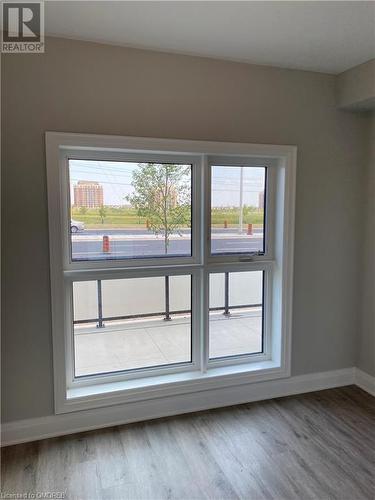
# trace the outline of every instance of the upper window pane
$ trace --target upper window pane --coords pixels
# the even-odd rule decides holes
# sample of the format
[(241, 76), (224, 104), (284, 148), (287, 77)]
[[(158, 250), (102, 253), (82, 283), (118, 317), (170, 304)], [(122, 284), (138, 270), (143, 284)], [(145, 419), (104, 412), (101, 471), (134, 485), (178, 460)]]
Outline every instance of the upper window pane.
[(218, 166), (211, 166), (211, 254), (221, 254), (264, 253), (265, 247), (264, 229), (265, 225), (265, 209), (266, 167), (228, 166)]
[(192, 166), (184, 164), (158, 163), (142, 163), (111, 161), (77, 160), (70, 159), (69, 164), (71, 217), (70, 221), (71, 239), (71, 257), (73, 261), (104, 260), (182, 256), (192, 256), (191, 226), (192, 222)]

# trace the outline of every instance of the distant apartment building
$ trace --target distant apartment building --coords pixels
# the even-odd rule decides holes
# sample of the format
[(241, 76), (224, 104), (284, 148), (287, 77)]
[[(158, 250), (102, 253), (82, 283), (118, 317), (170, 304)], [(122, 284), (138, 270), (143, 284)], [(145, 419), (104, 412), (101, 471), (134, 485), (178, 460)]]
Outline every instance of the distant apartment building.
[(98, 208), (104, 204), (103, 192), (103, 188), (98, 182), (92, 181), (86, 181), (82, 180), (77, 182), (74, 186), (74, 207)]
[[(178, 205), (179, 199), (179, 195), (178, 191), (175, 186), (170, 186), (169, 191), (168, 200), (169, 208), (174, 208)], [(162, 201), (163, 195), (161, 192), (156, 191), (155, 194), (155, 198), (159, 204)]]
[(259, 192), (258, 197), (258, 208), (262, 210), (264, 209), (264, 192)]

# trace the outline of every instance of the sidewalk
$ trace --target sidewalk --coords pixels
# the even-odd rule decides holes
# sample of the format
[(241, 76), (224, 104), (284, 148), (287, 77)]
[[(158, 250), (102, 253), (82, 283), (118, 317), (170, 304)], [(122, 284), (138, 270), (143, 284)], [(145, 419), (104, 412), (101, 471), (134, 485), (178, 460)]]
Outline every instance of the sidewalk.
[[(163, 241), (163, 235), (156, 235), (150, 232), (149, 234), (120, 234), (118, 235), (108, 234), (110, 241), (142, 241), (159, 240)], [(263, 232), (258, 232), (248, 236), (246, 232), (241, 233), (216, 233), (212, 233), (211, 239), (259, 239), (263, 238)], [(102, 235), (93, 235), (82, 233), (75, 233), (71, 235), (73, 241), (102, 241), (104, 235), (106, 235), (104, 230)], [(170, 236), (169, 241), (178, 240), (190, 240), (192, 235), (184, 233), (180, 235), (176, 234)]]

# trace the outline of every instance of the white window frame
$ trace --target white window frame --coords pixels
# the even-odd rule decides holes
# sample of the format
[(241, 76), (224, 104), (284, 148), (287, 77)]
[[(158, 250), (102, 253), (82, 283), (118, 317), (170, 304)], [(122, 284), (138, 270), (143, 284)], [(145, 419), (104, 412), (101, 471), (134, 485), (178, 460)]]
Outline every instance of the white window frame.
[[(46, 132), (46, 154), (48, 193), (54, 370), (55, 412), (60, 413), (195, 392), (290, 376), (291, 354), (291, 332), (296, 164), (296, 146), (284, 146), (110, 136)], [(72, 262), (70, 256), (68, 158), (128, 161), (139, 161), (139, 153), (145, 160), (163, 162), (181, 162), (193, 165), (192, 241), (192, 257), (172, 257), (112, 260), (108, 261)], [(72, 367), (72, 285), (73, 281), (192, 274), (192, 363), (104, 375), (74, 378)], [(266, 246), (264, 255), (244, 254), (210, 255), (210, 174), (212, 165), (224, 163), (230, 165), (253, 166), (267, 166)], [(265, 304), (264, 353), (252, 355), (208, 360), (208, 328), (209, 272), (234, 272), (264, 270)]]

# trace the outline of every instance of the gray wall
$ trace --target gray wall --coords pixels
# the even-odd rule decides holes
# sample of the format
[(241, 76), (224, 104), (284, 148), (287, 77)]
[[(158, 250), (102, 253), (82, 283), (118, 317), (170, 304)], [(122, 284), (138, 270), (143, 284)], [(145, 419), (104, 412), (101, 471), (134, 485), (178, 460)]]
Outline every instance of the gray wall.
[(362, 236), (361, 217), (361, 199), (367, 120), (363, 116), (338, 110), (335, 106), (335, 78), (331, 75), (273, 68), (57, 39), (47, 39), (45, 55), (2, 55), (3, 150), (3, 238), (4, 244), (3, 291), (3, 417), (5, 421), (53, 414), (53, 394), (51, 320), (44, 132), (48, 130), (74, 132), (298, 145), (298, 154), (293, 331), (293, 375), (354, 366), (359, 314), (359, 261)]
[(346, 71), (337, 76), (336, 84), (337, 92), (337, 105), (343, 108), (355, 110), (370, 109), (374, 109), (375, 105), (375, 59), (371, 60)]
[(365, 203), (364, 212), (365, 225), (363, 239), (363, 258), (362, 277), (363, 281), (362, 292), (362, 326), (359, 344), (357, 366), (369, 374), (375, 377), (375, 111), (371, 111), (368, 115), (369, 124), (368, 133), (368, 157), (365, 181), (365, 191), (364, 199)]

